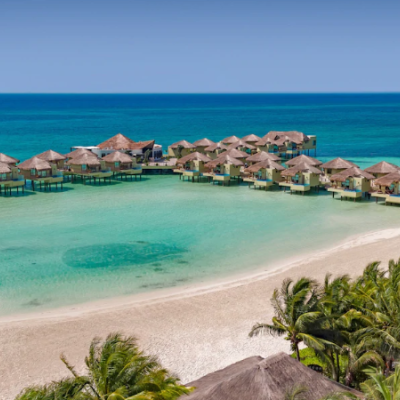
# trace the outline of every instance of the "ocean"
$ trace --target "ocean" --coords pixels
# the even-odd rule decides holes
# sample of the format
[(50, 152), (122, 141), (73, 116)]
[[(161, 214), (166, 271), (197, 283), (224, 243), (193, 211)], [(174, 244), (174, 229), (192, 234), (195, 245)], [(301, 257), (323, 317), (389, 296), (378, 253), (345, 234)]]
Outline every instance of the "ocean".
[[(204, 183), (180, 182), (177, 176), (144, 176), (142, 181), (120, 182), (98, 186), (66, 183), (63, 192), (26, 192), (25, 196), (0, 197), (0, 315), (38, 311), (51, 308), (201, 282), (210, 282), (239, 273), (271, 268), (279, 262), (330, 247), (353, 236), (381, 229), (399, 227), (399, 207), (386, 207), (370, 202), (356, 203), (334, 199), (326, 192), (304, 196), (289, 195), (279, 191), (271, 192), (248, 190), (246, 185), (219, 187)], [(252, 133), (262, 136), (270, 130), (298, 130), (318, 137), (317, 157), (323, 161), (339, 156), (352, 160), (364, 168), (383, 159), (400, 164), (400, 94), (323, 94), (241, 95), (105, 95), (0, 95), (0, 151), (23, 160), (50, 148), (62, 153), (77, 145), (95, 145), (120, 132), (135, 140), (154, 139), (166, 149), (168, 144), (183, 139), (191, 141), (205, 137), (216, 141), (231, 135), (243, 136)]]

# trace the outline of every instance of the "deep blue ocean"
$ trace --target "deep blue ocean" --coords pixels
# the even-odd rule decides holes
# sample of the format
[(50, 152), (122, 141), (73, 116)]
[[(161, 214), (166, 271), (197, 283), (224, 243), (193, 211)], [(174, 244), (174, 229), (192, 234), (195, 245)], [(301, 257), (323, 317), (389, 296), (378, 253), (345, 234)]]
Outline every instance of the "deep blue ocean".
[(193, 141), (205, 137), (217, 141), (229, 135), (243, 136), (252, 133), (262, 136), (271, 130), (297, 130), (318, 136), (318, 156), (323, 158), (340, 156), (351, 158), (400, 157), (400, 94), (176, 94), (88, 94), (80, 95), (26, 94), (1, 94), (0, 99), (0, 151), (24, 160), (49, 148), (64, 153), (73, 145), (95, 145), (120, 132), (136, 141), (154, 139), (166, 149), (169, 144), (182, 139)]

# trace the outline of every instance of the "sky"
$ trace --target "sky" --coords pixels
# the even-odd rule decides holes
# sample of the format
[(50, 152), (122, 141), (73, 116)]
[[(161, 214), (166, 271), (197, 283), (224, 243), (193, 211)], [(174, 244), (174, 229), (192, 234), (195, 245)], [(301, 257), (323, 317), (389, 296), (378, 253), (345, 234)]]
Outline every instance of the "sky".
[(110, 93), (153, 93), (314, 92), (400, 92), (400, 0), (55, 0), (0, 0), (0, 93), (7, 93)]

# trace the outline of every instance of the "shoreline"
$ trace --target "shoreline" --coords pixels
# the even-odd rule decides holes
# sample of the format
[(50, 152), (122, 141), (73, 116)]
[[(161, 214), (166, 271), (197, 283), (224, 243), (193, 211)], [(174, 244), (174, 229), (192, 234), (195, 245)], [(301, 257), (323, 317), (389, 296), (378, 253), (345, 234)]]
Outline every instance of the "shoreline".
[(349, 238), (326, 250), (306, 255), (299, 261), (278, 265), (274, 269), (256, 274), (247, 274), (247, 278), (200, 288), (185, 289), (174, 295), (156, 297), (153, 291), (153, 299), (142, 299), (118, 304), (121, 299), (105, 308), (97, 308), (90, 304), (69, 312), (53, 310), (51, 315), (32, 314), (27, 318), (0, 319), (0, 377), (0, 400), (12, 400), (25, 386), (46, 383), (69, 375), (59, 358), (60, 353), (64, 353), (72, 365), (76, 366), (78, 373), (84, 373), (84, 360), (91, 340), (96, 336), (103, 338), (111, 332), (119, 332), (137, 337), (140, 347), (146, 352), (157, 356), (165, 368), (178, 375), (184, 383), (188, 382), (250, 356), (257, 355), (265, 357), (281, 351), (290, 352), (289, 343), (282, 338), (270, 337), (248, 338), (248, 332), (255, 323), (269, 321), (273, 315), (270, 298), (274, 289), (280, 286), (284, 278), (298, 279), (302, 276), (309, 276), (321, 282), (326, 274), (330, 273), (334, 276), (348, 274), (353, 277), (361, 273), (369, 262), (378, 261), (385, 267), (388, 260), (400, 258), (400, 229), (386, 229)]
[(353, 248), (367, 244), (370, 244), (400, 236), (400, 228), (390, 228), (351, 236), (339, 242), (335, 245), (321, 250), (303, 254), (298, 257), (292, 257), (276, 262), (272, 268), (267, 269), (263, 266), (257, 267), (251, 272), (247, 271), (238, 272), (225, 277), (195, 283), (124, 296), (120, 296), (53, 308), (47, 310), (25, 313), (19, 313), (0, 316), (0, 328), (3, 323), (31, 321), (39, 321), (45, 319), (58, 319), (78, 317), (83, 316), (88, 313), (100, 313), (127, 308), (167, 302), (205, 294), (236, 287), (268, 278), (291, 269), (300, 267), (306, 263), (327, 257), (334, 252)]

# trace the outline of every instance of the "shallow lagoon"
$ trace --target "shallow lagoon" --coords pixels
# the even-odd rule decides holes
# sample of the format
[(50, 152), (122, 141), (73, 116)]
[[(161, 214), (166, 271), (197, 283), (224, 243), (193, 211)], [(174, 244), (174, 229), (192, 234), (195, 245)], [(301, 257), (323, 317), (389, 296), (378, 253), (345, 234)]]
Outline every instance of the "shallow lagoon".
[[(326, 192), (302, 196), (275, 191), (269, 192), (247, 189), (246, 185), (223, 187), (214, 186), (207, 183), (192, 183), (180, 181), (177, 176), (145, 176), (142, 181), (122, 182), (98, 186), (67, 183), (64, 192), (29, 192), (24, 196), (8, 198), (0, 196), (0, 314), (35, 311), (72, 304), (199, 282), (207, 282), (239, 272), (253, 271), (263, 265), (267, 269), (273, 267), (276, 262), (328, 247), (356, 234), (398, 226), (400, 211), (399, 207), (387, 207), (370, 202), (356, 203), (334, 199)], [(354, 160), (361, 164), (367, 160)]]

